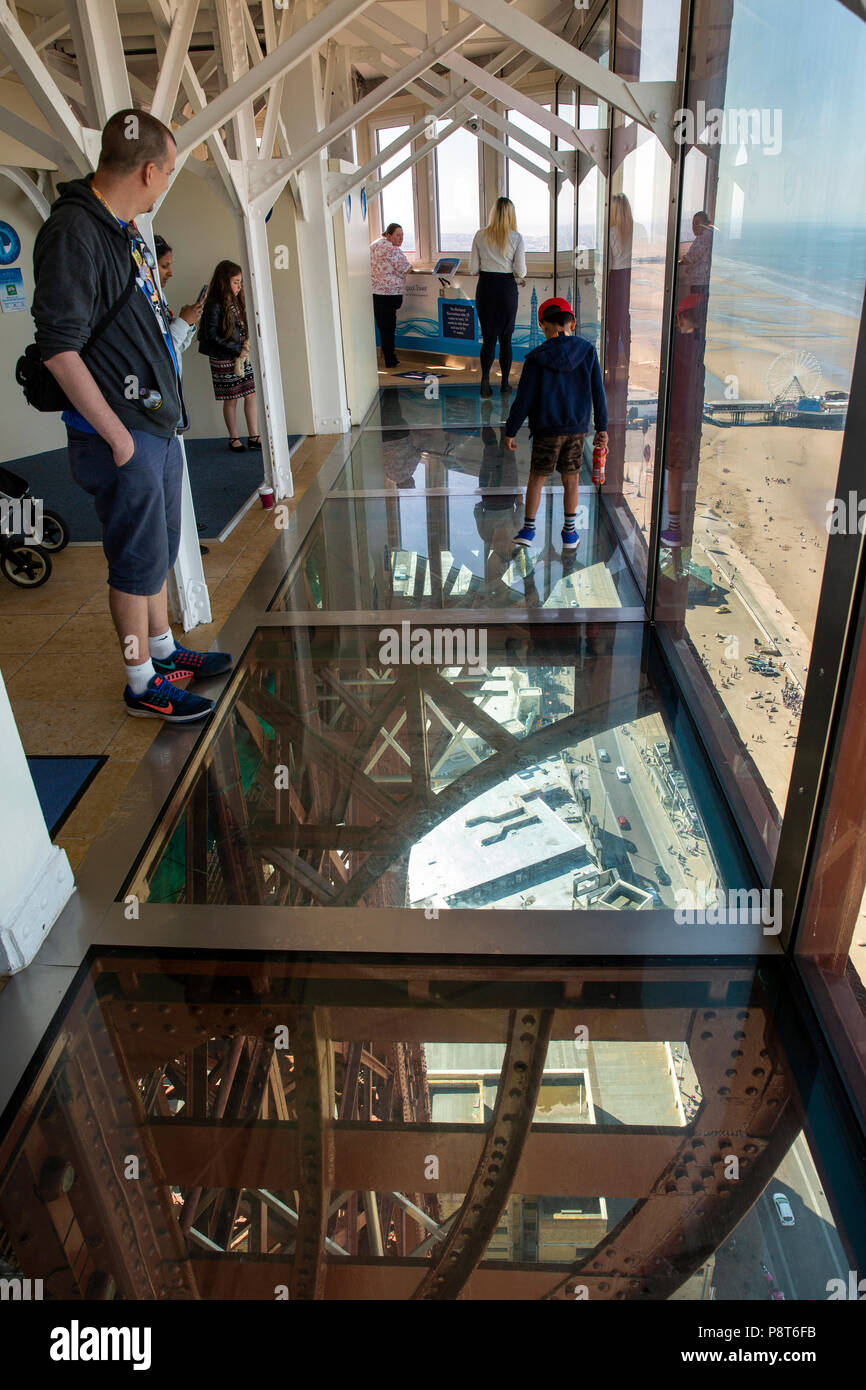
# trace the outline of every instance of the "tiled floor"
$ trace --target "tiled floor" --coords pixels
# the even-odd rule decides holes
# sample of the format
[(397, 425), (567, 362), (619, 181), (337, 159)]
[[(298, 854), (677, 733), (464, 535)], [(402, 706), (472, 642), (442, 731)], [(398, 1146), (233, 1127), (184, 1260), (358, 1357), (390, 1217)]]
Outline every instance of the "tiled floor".
[[(161, 725), (158, 721), (131, 720), (124, 710), (116, 639), (107, 608), (104, 556), (99, 545), (73, 546), (53, 557), (55, 569), (49, 582), (31, 594), (4, 583), (0, 589), (0, 666), (24, 748), (27, 755), (107, 754), (109, 758), (55, 839), (65, 849), (74, 872), (83, 860), (94, 837), (101, 831)], [(222, 545), (213, 540), (203, 562), (211, 599), (213, 622), (188, 634), (188, 644), (205, 650), (212, 644), (278, 536), (271, 514), (252, 508)], [(295, 495), (286, 505), (294, 509), (337, 441), (333, 435), (308, 438), (292, 456)]]

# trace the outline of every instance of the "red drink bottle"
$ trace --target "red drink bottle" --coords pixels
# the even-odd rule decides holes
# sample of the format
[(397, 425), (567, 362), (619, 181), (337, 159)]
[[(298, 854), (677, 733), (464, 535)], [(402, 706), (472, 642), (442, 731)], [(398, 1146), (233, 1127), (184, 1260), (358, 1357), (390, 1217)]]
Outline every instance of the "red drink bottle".
[(607, 453), (607, 448), (603, 445), (595, 445), (593, 449), (592, 483), (599, 486), (605, 482), (605, 468)]

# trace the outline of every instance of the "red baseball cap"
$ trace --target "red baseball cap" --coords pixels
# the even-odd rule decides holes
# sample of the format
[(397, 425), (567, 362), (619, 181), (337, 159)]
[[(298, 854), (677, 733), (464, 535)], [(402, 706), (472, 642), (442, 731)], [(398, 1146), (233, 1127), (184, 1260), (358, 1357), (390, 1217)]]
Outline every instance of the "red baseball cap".
[(697, 309), (706, 300), (705, 296), (693, 293), (683, 298), (677, 306), (676, 311), (677, 314)]
[(539, 306), (538, 313), (538, 318), (539, 326), (542, 322), (544, 312), (549, 308), (553, 307), (561, 310), (568, 315), (574, 316), (574, 312), (569, 302), (563, 298), (556, 297), (547, 299)]

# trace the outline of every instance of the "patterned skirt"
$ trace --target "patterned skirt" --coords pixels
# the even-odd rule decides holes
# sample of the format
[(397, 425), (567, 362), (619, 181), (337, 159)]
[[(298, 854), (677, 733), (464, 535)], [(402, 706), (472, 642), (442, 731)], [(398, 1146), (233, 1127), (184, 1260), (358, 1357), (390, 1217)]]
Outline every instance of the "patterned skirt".
[(240, 399), (255, 392), (255, 380), (252, 365), (248, 361), (244, 375), (240, 377), (235, 374), (235, 359), (226, 360), (209, 358), (214, 392), (216, 401)]

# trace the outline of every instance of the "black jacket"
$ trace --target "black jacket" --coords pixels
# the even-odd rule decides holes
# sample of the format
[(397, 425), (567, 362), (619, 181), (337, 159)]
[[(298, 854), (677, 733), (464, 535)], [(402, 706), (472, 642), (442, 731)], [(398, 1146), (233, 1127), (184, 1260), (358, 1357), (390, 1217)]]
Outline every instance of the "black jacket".
[[(36, 325), (36, 343), (44, 362), (60, 352), (82, 350), (99, 318), (117, 301), (128, 283), (132, 264), (129, 235), (91, 191), (89, 177), (59, 184), (59, 195), (34, 244), (35, 289), (31, 311)], [(87, 355), (87, 364), (105, 399), (126, 427), (161, 436), (169, 436), (187, 429), (189, 425), (178, 376), (156, 316), (140, 288), (136, 287), (127, 303)], [(157, 389), (164, 401), (157, 411), (146, 409), (138, 399), (129, 400), (125, 394), (132, 376), (142, 388)]]
[(506, 423), (505, 435), (513, 438), (528, 414), (530, 434), (534, 436), (578, 434), (588, 432), (593, 414), (596, 431), (607, 431), (608, 414), (599, 361), (594, 346), (582, 337), (559, 334), (530, 351), (524, 362), (517, 392)]
[(234, 323), (232, 335), (227, 338), (223, 333), (223, 305), (215, 298), (208, 298), (205, 303), (200, 322), (198, 341), (198, 351), (206, 356), (220, 360), (236, 359), (240, 356), (245, 340), (242, 330)]

